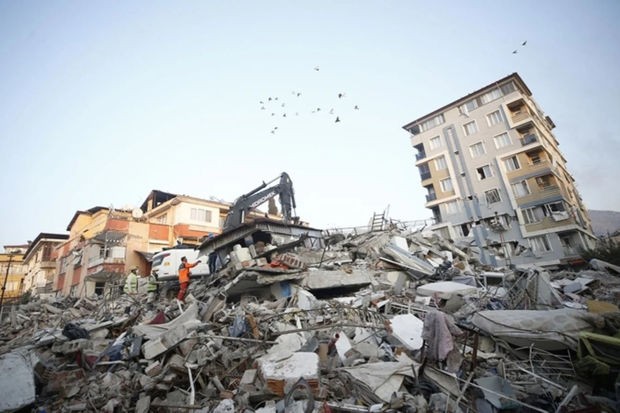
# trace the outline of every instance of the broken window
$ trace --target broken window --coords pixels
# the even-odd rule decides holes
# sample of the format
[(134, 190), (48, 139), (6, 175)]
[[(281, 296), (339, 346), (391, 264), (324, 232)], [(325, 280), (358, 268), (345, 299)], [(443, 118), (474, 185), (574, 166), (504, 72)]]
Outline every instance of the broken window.
[(546, 235), (542, 235), (542, 236), (531, 237), (529, 240), (531, 248), (532, 248), (533, 252), (538, 253), (543, 253), (551, 251), (551, 248)]
[(569, 215), (565, 208), (564, 204), (561, 200), (557, 202), (551, 203), (544, 205), (546, 215), (551, 217), (555, 221), (559, 221), (569, 219)]
[(485, 191), (484, 195), (487, 201), (487, 204), (493, 204), (497, 202), (500, 202), (501, 200), (499, 196), (499, 192), (496, 187), (488, 191)]
[(520, 168), (520, 165), (517, 156), (510, 156), (512, 157), (508, 158), (504, 161), (507, 171), (512, 171), (516, 170)]
[(488, 178), (492, 176), (492, 171), (490, 165), (484, 165), (484, 166), (477, 168), (477, 171), (479, 180), (483, 180)]

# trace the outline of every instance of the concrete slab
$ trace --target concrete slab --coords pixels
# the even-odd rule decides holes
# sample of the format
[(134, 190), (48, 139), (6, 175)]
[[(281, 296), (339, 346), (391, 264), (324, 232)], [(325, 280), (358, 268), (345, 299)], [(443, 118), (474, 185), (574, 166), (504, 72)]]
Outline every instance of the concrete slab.
[(451, 281), (443, 281), (439, 282), (431, 283), (420, 286), (416, 289), (417, 293), (424, 296), (436, 296), (443, 299), (449, 299), (452, 295), (457, 294), (466, 295), (475, 293), (479, 290), (475, 287)]
[(373, 273), (369, 271), (354, 270), (349, 273), (341, 270), (313, 270), (308, 272), (308, 274), (304, 281), (306, 287), (309, 291), (343, 287), (362, 286), (371, 284)]
[(391, 335), (394, 337), (406, 347), (410, 350), (417, 350), (422, 348), (423, 343), (422, 334), (424, 322), (416, 317), (412, 314), (395, 315), (390, 321), (392, 331)]
[(0, 411), (12, 411), (20, 409), (33, 403), (36, 395), (33, 368), (28, 357), (18, 352), (12, 352), (0, 356), (0, 387), (2, 395), (0, 398)]

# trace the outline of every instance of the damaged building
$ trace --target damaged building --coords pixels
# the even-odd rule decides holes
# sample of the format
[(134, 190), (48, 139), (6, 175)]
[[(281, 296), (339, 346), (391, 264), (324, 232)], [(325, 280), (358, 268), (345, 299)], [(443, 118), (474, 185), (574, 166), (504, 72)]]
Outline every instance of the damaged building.
[(555, 125), (549, 116), (545, 115), (533, 99), (531, 91), (517, 73), (513, 73), (403, 126), (410, 134), (412, 146), (416, 151), (416, 165), (420, 173), (421, 185), (426, 191), (426, 207), (431, 210), (436, 222), (433, 228), (447, 238), (469, 241), (481, 249), (483, 262), (494, 265), (535, 263), (541, 265), (569, 264), (579, 260), (579, 249), (592, 247), (595, 240), (587, 211), (579, 194), (553, 131)]
[(153, 301), (144, 293), (38, 299), (0, 311), (0, 370), (11, 373), (0, 376), (0, 411), (37, 411), (273, 413), (292, 412), (556, 412), (615, 411), (619, 408), (620, 338), (620, 268), (594, 259), (584, 270), (548, 270), (534, 266), (506, 268), (485, 266), (478, 247), (457, 247), (455, 243), (421, 227), (408, 227), (392, 221), (382, 229), (351, 232), (321, 231), (298, 224), (255, 219), (232, 228), (200, 245), (205, 252), (226, 252), (227, 257), (209, 277), (192, 281), (184, 303), (161, 295)]

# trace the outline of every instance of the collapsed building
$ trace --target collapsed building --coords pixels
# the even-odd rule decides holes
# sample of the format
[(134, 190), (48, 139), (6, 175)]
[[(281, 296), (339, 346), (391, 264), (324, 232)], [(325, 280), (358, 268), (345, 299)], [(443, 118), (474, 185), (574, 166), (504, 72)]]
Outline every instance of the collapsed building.
[(619, 268), (595, 259), (581, 270), (530, 267), (491, 267), (481, 263), (479, 248), (394, 222), (364, 232), (322, 231), (300, 225), (256, 219), (202, 243), (202, 251), (219, 257), (218, 272), (191, 283), (185, 303), (162, 296), (150, 307), (144, 294), (128, 295), (111, 288), (102, 296), (40, 300), (3, 309), (0, 322), (1, 411), (32, 411), (173, 412), (461, 412), (530, 411), (541, 412), (618, 411), (620, 358)]

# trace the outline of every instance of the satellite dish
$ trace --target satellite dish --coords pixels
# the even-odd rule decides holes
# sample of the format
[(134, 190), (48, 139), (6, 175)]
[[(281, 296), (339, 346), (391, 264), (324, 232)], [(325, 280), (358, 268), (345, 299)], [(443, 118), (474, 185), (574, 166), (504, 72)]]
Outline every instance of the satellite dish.
[(134, 208), (132, 211), (132, 216), (134, 219), (138, 219), (142, 218), (143, 214), (143, 211), (139, 208)]

